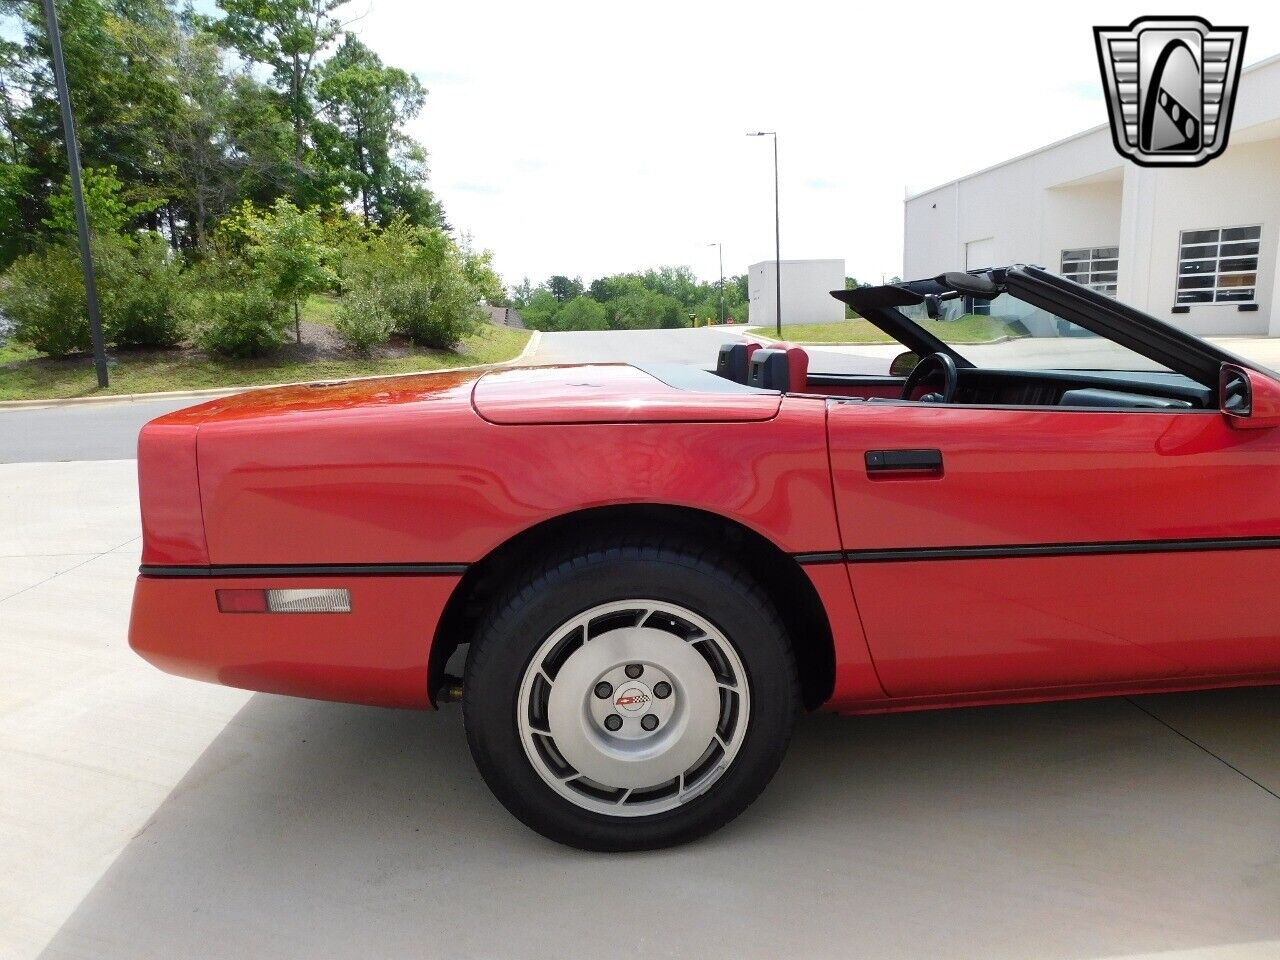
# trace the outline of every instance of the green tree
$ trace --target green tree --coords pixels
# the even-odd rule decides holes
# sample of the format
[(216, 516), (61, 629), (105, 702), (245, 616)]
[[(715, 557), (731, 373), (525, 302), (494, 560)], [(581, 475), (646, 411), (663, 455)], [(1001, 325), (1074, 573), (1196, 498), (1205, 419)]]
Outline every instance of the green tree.
[(540, 287), (535, 290), (521, 309), (521, 315), (527, 327), (538, 330), (551, 331), (558, 329), (556, 325), (560, 304), (549, 290)]
[(585, 291), (580, 277), (571, 279), (566, 276), (554, 275), (547, 280), (546, 287), (559, 303), (564, 303), (580, 295)]
[[(241, 196), (246, 172), (260, 161), (258, 153), (236, 137), (232, 128), (232, 112), (238, 85), (223, 72), (220, 48), (211, 34), (186, 24), (175, 43), (173, 81), (179, 95), (173, 121), (165, 127), (161, 167), (170, 204), (171, 222), (185, 223), (185, 238), (175, 238), (175, 245), (201, 245), (216, 219), (222, 217)], [(259, 115), (258, 122), (272, 123), (270, 118)]]
[(324, 227), (316, 210), (300, 210), (288, 200), (281, 198), (268, 210), (262, 212), (246, 202), (227, 225), (227, 232), (240, 240), (244, 257), (268, 285), (277, 299), (293, 305), (296, 342), (301, 342), (300, 323), (300, 301), (310, 295), (337, 287), (338, 276), (332, 265), (336, 253), (327, 245)]
[[(844, 289), (848, 290), (857, 289), (861, 284), (853, 277), (845, 277)], [(845, 305), (844, 312), (845, 319), (855, 319), (861, 317), (850, 305)]]
[(647, 329), (683, 327), (689, 325), (683, 307), (674, 297), (648, 289), (629, 291), (614, 303), (611, 326), (617, 329)]
[(579, 295), (561, 306), (556, 317), (555, 328), (559, 330), (607, 330), (608, 326), (605, 307), (586, 295)]
[(535, 289), (526, 275), (521, 282), (510, 287), (508, 293), (508, 301), (511, 306), (523, 310), (530, 302)]
[[(116, 175), (116, 167), (102, 169), (86, 167), (82, 172), (82, 193), (89, 222), (92, 229), (99, 233), (119, 234), (162, 205), (164, 201), (152, 198), (132, 203), (127, 196), (124, 185)], [(63, 237), (75, 237), (77, 228), (69, 173), (59, 188), (48, 200), (49, 216), (43, 221), (53, 234)]]
[(328, 138), (335, 153), (333, 162), (344, 169), (343, 181), (358, 199), (365, 222), (386, 225), (400, 211), (390, 201), (394, 198), (397, 177), (416, 177), (420, 149), (403, 133), (402, 126), (419, 113), (427, 92), (410, 73), (384, 65), (381, 59), (355, 36), (348, 34), (333, 56), (319, 68), (318, 98), (331, 125)]
[(465, 278), (484, 302), (494, 306), (508, 306), (506, 290), (499, 275), (493, 265), (493, 251), (473, 249), (470, 237), (465, 235), (457, 246), (461, 265)]
[(271, 68), (275, 85), (283, 96), (292, 131), (296, 200), (304, 203), (313, 200), (326, 187), (322, 173), (307, 163), (311, 150), (310, 133), (314, 125), (315, 111), (313, 96), (319, 57), (340, 35), (343, 26), (332, 13), (347, 0), (217, 0), (224, 16), (211, 22), (213, 30), (248, 60)]
[[(172, 122), (179, 98), (173, 82), (173, 51), (179, 25), (165, 0), (62, 0), (59, 9), (71, 97), (76, 111), (82, 163), (86, 168), (115, 168), (132, 201), (167, 200), (163, 170), (164, 132)], [(31, 170), (21, 212), (29, 249), (46, 233), (42, 222), (49, 217), (48, 198), (67, 173), (60, 113), (50, 65), (50, 54), (41, 5), (35, 0), (0, 0), (0, 15), (6, 15), (5, 33), (21, 38), (6, 41), (0, 51), (0, 116), (12, 161)], [(162, 225), (160, 204), (144, 217), (141, 225), (153, 229)]]
[(28, 195), (28, 183), (35, 170), (23, 164), (0, 161), (0, 268), (11, 262), (25, 249), (24, 236), (26, 225), (24, 218), (24, 202)]
[(699, 290), (699, 284), (691, 269), (686, 266), (675, 267), (665, 266), (657, 269), (651, 269), (642, 274), (641, 281), (646, 288), (674, 300), (683, 307), (691, 307), (703, 298), (704, 292)]

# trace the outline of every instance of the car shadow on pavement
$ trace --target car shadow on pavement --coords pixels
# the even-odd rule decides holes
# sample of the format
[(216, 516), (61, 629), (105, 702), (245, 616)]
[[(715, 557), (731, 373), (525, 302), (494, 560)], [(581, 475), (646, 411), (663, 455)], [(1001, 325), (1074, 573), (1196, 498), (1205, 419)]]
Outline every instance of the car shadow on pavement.
[[(857, 718), (804, 717), (778, 779), (744, 816), (707, 840), (674, 850), (625, 855), (588, 854), (554, 845), (523, 828), (493, 800), (470, 762), (457, 708), (435, 715), (256, 696), (229, 723), (89, 892), (44, 952), (46, 958), (311, 956), (316, 957), (592, 957), (619, 953), (680, 957), (853, 957), (1094, 958), (1212, 947), (1275, 948), (1280, 928), (1280, 801), (1125, 699)], [(1226, 746), (1232, 740), (1261, 758), (1280, 755), (1280, 696), (1275, 689), (1144, 699), (1144, 710), (1178, 712)]]

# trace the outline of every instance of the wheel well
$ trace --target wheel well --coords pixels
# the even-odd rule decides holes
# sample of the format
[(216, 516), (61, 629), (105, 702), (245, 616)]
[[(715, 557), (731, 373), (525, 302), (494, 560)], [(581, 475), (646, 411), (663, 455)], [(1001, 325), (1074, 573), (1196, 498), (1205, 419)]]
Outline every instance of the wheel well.
[(460, 645), (469, 643), (487, 608), (511, 578), (536, 558), (572, 544), (627, 533), (647, 533), (659, 529), (725, 548), (770, 593), (793, 643), (805, 707), (813, 710), (831, 695), (835, 679), (834, 647), (829, 621), (818, 593), (797, 562), (768, 539), (741, 524), (714, 513), (683, 507), (638, 504), (587, 509), (547, 520), (507, 540), (469, 568), (449, 599), (436, 631), (429, 663), (429, 688), (433, 701), (445, 677), (445, 664)]

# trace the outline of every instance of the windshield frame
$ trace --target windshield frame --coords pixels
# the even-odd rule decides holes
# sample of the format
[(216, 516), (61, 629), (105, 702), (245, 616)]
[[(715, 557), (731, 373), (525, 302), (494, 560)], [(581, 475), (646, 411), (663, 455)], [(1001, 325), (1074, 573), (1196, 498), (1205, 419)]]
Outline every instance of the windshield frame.
[[(1037, 267), (1018, 264), (1005, 269), (970, 270), (972, 275), (988, 278), (1008, 294), (1055, 315), (1196, 382), (1216, 389), (1222, 363), (1236, 363), (1275, 377), (1269, 370), (1237, 357), (1196, 336), (1081, 285)], [(949, 355), (959, 367), (974, 369), (977, 365), (901, 312), (898, 307), (922, 304), (926, 296), (957, 292), (955, 288), (939, 277), (896, 284), (832, 292), (835, 297), (850, 305), (875, 326), (920, 356), (937, 352)]]

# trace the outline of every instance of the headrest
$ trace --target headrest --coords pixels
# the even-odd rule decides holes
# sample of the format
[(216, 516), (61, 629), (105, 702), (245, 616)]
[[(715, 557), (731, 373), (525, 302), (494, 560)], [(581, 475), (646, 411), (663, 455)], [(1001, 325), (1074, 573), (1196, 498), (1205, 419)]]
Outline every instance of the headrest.
[(750, 359), (750, 385), (784, 392), (804, 390), (807, 384), (808, 354), (802, 348), (782, 342), (754, 352)]
[(757, 342), (750, 341), (739, 343), (727, 343), (720, 346), (718, 354), (716, 371), (718, 375), (742, 384), (747, 384), (750, 373), (750, 357), (761, 346)]

